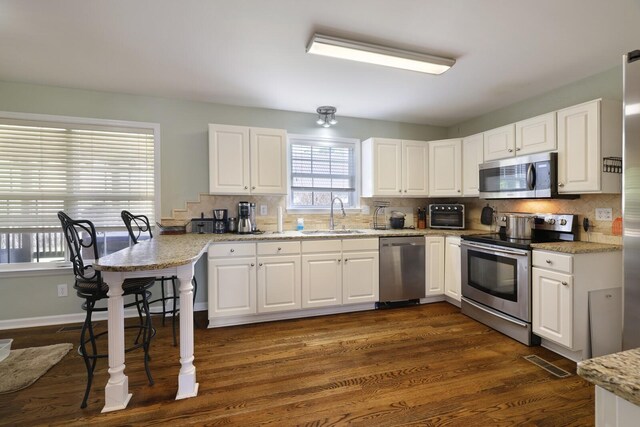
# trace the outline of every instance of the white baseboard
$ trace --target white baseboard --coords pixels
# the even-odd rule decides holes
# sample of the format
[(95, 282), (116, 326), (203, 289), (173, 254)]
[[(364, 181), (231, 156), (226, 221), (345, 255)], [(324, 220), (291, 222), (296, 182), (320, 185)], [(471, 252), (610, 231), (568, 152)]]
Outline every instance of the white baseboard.
[[(45, 326), (60, 325), (74, 323), (80, 323), (84, 322), (86, 312), (80, 312), (71, 314), (46, 316), (15, 319), (0, 320), (0, 330), (16, 329)], [(98, 321), (103, 320), (107, 320), (107, 312), (93, 312), (93, 320)], [(206, 311), (209, 305), (205, 302), (197, 302), (194, 306), (194, 311)], [(129, 318), (138, 316), (136, 308), (130, 308), (125, 310), (125, 318)]]

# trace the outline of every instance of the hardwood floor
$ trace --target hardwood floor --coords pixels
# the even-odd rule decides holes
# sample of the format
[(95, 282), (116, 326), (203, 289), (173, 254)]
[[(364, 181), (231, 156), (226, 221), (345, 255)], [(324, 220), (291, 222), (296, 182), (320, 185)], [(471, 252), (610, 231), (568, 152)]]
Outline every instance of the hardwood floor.
[[(0, 424), (5, 425), (153, 425), (290, 425), (323, 426), (348, 424), (375, 426), (406, 425), (446, 426), (592, 426), (594, 422), (594, 387), (575, 374), (575, 364), (541, 347), (526, 347), (461, 314), (458, 309), (445, 302), (406, 308), (374, 311), (206, 330), (206, 313), (198, 313), (195, 335), (195, 362), (200, 389), (197, 398), (176, 401), (179, 349), (172, 346), (171, 326), (160, 327), (153, 343), (151, 367), (156, 385), (148, 386), (140, 352), (127, 353), (127, 371), (132, 399), (126, 410), (101, 415), (107, 378), (107, 361), (100, 360), (87, 409), (79, 409), (87, 375), (80, 356), (73, 351), (31, 387), (15, 393), (0, 396)], [(0, 331), (0, 338), (14, 337), (13, 348), (77, 341), (79, 331), (56, 333), (57, 327)], [(530, 354), (535, 354), (574, 374), (567, 378), (559, 379), (522, 358)]]

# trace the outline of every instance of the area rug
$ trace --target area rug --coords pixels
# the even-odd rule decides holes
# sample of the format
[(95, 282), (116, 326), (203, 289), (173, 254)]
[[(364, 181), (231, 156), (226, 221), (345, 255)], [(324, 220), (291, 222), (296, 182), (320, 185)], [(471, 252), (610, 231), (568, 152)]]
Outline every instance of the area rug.
[(11, 393), (26, 388), (36, 381), (63, 358), (74, 346), (69, 343), (46, 346), (12, 350), (7, 358), (0, 362), (0, 394)]

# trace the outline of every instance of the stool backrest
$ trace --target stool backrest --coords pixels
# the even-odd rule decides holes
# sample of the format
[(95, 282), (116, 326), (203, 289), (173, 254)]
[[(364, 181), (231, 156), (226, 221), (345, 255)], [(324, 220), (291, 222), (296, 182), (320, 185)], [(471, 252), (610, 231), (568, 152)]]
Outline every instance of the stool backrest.
[(93, 259), (98, 259), (98, 254), (96, 232), (95, 228), (92, 222), (88, 220), (74, 220), (61, 211), (58, 214), (68, 247), (70, 260), (72, 262), (74, 273), (76, 280), (80, 280), (94, 282), (101, 282), (101, 275), (99, 271), (95, 270), (91, 264), (86, 264), (82, 254), (83, 250), (89, 250), (93, 252)]
[(148, 233), (149, 238), (153, 237), (148, 217), (144, 215), (134, 215), (126, 210), (122, 210), (121, 215), (122, 219), (134, 244), (138, 243), (140, 238), (143, 233)]

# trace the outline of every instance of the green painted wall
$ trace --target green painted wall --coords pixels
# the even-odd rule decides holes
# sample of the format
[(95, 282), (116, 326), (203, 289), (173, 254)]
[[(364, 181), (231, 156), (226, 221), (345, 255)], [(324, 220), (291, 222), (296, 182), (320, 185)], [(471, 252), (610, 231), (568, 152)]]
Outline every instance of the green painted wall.
[(468, 136), (518, 121), (595, 99), (602, 98), (622, 100), (622, 65), (604, 72), (575, 82), (548, 92), (544, 94), (483, 115), (468, 121), (452, 126), (448, 130), (448, 137), (451, 138)]

